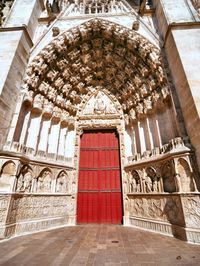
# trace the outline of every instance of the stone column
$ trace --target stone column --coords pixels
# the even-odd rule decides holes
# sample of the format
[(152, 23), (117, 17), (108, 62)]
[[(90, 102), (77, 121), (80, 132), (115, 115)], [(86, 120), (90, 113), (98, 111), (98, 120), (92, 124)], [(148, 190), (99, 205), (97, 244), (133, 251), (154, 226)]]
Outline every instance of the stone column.
[(139, 130), (138, 123), (137, 121), (134, 125), (135, 138), (136, 146), (137, 153), (141, 153), (141, 148), (140, 139)]
[(45, 151), (46, 153), (47, 149), (48, 138), (51, 122), (51, 121), (50, 117), (43, 116), (42, 122), (42, 126), (40, 134), (39, 144), (38, 146), (38, 150)]
[(157, 140), (155, 140), (158, 145), (158, 147), (161, 147), (162, 145), (162, 140), (160, 131), (158, 119), (157, 115), (156, 113), (153, 119), (154, 124), (155, 122), (155, 139)]
[(57, 153), (58, 148), (58, 144), (60, 129), (60, 122), (57, 120), (52, 120), (50, 132), (48, 142), (48, 153), (58, 154)]
[(132, 128), (132, 142), (133, 154), (137, 154), (138, 150), (137, 152), (137, 146), (136, 131), (134, 125)]
[(151, 137), (151, 140), (153, 144), (152, 143), (153, 147), (153, 148), (161, 146), (160, 145), (159, 138), (159, 134), (157, 133), (159, 133), (157, 129), (156, 120), (155, 115), (152, 115), (148, 117), (148, 125)]
[(75, 131), (73, 130), (69, 130), (66, 136), (65, 147), (65, 156), (66, 158), (70, 158), (74, 157), (75, 143)]
[(67, 132), (67, 128), (66, 126), (62, 126), (60, 132), (59, 144), (58, 149), (58, 155), (64, 156), (65, 154), (65, 141)]
[(21, 134), (19, 142), (21, 143), (19, 144), (25, 144), (27, 133), (28, 126), (30, 118), (31, 112), (31, 110), (28, 110), (25, 116), (24, 120)]
[(132, 156), (133, 155), (132, 146), (132, 134), (131, 130), (132, 131), (130, 127), (127, 127), (125, 131), (124, 137), (125, 139), (125, 147), (126, 157)]
[(146, 150), (146, 145), (145, 136), (144, 125), (142, 121), (138, 121), (138, 125), (139, 133), (140, 140), (141, 154), (143, 154)]
[(15, 112), (13, 116), (12, 121), (8, 135), (7, 140), (7, 142), (11, 142), (13, 141), (16, 128), (16, 126), (18, 122), (20, 115), (21, 109), (22, 109), (21, 105), (21, 101), (20, 100), (17, 104)]
[(153, 138), (153, 134), (152, 134), (153, 132), (151, 130), (149, 118), (147, 118), (149, 117), (145, 118), (144, 125), (145, 123), (145, 132), (146, 146), (148, 150), (152, 150), (154, 147)]
[(39, 134), (41, 123), (42, 117), (42, 113), (37, 112), (33, 111), (32, 112), (30, 118), (30, 122), (28, 130), (28, 135), (27, 137), (26, 146), (35, 150), (37, 147), (37, 145)]

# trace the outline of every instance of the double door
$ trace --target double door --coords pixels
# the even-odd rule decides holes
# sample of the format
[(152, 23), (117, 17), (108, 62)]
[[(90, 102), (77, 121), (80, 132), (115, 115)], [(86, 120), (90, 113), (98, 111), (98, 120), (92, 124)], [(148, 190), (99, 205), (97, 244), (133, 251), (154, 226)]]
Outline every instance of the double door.
[(77, 214), (77, 223), (103, 223), (120, 224), (122, 221), (122, 207), (121, 184), (120, 171), (119, 148), (119, 144), (118, 139), (114, 131), (102, 131), (100, 132), (93, 131), (89, 132), (85, 132), (82, 136), (81, 141), (79, 171), (78, 191)]

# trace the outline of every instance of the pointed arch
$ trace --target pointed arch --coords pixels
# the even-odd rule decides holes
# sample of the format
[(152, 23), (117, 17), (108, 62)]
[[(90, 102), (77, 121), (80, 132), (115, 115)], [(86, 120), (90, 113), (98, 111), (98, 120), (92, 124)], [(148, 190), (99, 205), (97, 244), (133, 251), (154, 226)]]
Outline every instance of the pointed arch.
[(10, 176), (14, 176), (16, 172), (16, 165), (12, 160), (8, 160), (10, 161), (7, 161), (2, 165), (0, 173), (0, 177), (3, 175)]
[(64, 170), (62, 170), (58, 175), (56, 179), (56, 192), (59, 193), (65, 193), (69, 192), (69, 177), (66, 171)]
[(194, 181), (192, 177), (192, 173), (189, 166), (188, 162), (185, 159), (181, 158), (178, 161), (178, 172), (180, 177), (180, 181), (183, 193), (184, 192), (196, 191), (195, 190)]
[(15, 191), (20, 192), (31, 192), (32, 190), (34, 175), (34, 173), (32, 167), (30, 165), (26, 164), (27, 165), (23, 165), (18, 175), (16, 180), (16, 184)]
[[(34, 108), (42, 108), (53, 103), (53, 111), (61, 114), (64, 119), (75, 116), (84, 96), (99, 86), (105, 87), (108, 91), (116, 97), (122, 106), (124, 114), (128, 115), (134, 111), (136, 116), (139, 117), (147, 113), (159, 104), (160, 105), (170, 97), (169, 89), (166, 76), (163, 70), (159, 49), (137, 33), (133, 31), (114, 23), (100, 19), (92, 19), (60, 35), (44, 48), (33, 60), (28, 68), (24, 86), (28, 99), (32, 98), (33, 108), (37, 97), (37, 106)], [(39, 106), (38, 101), (42, 101)]]
[(38, 177), (37, 176), (36, 192), (43, 193), (50, 193), (52, 189), (52, 173), (51, 169), (47, 168), (44, 168), (40, 173)]

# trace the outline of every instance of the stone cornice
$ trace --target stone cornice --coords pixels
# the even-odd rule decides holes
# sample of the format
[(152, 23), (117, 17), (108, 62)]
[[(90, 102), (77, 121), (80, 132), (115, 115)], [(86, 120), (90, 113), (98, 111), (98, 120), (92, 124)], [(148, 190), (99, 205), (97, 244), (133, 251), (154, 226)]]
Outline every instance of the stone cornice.
[(33, 45), (33, 43), (32, 38), (31, 38), (26, 26), (27, 25), (21, 25), (23, 26), (8, 27), (6, 27), (0, 28), (0, 32), (8, 32), (19, 31), (23, 31), (27, 40), (27, 41), (29, 44), (31, 48)]
[(145, 166), (150, 165), (153, 163), (156, 163), (166, 161), (170, 159), (178, 158), (179, 157), (192, 154), (194, 152), (190, 150), (186, 148), (187, 149), (177, 150), (179, 149), (172, 151), (174, 152), (169, 152), (165, 154), (158, 155), (145, 159), (141, 159), (141, 160), (130, 163), (127, 163), (124, 167), (124, 169), (128, 169), (127, 170)]
[(163, 46), (164, 47), (167, 41), (169, 36), (172, 31), (173, 30), (182, 29), (180, 30), (187, 29), (200, 28), (200, 21), (194, 21), (190, 22), (173, 22), (169, 24), (165, 35), (164, 37)]
[(63, 169), (63, 164), (64, 166), (64, 168), (68, 170), (74, 170), (74, 167), (70, 166), (67, 166), (65, 162), (65, 164), (62, 163), (64, 162), (49, 161), (45, 159), (44, 160), (40, 158), (35, 158), (33, 159), (28, 156), (24, 155), (23, 154), (14, 152), (6, 151), (1, 150), (0, 153), (0, 159), (1, 157), (6, 158), (12, 158), (14, 160), (19, 160), (25, 163), (34, 163), (35, 165), (50, 166), (51, 166), (51, 168), (55, 167), (59, 167), (59, 168)]

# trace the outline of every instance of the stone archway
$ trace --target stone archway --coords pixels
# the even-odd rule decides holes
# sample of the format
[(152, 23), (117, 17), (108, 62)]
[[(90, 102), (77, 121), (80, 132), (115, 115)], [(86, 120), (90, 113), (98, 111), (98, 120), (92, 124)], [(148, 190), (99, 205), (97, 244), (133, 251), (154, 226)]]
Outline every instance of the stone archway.
[(39, 108), (38, 101), (46, 107), (52, 103), (58, 112), (61, 108), (66, 116), (66, 111), (73, 116), (75, 116), (84, 95), (89, 93), (91, 89), (97, 86), (101, 86), (107, 88), (109, 92), (115, 96), (123, 107), (124, 114), (130, 115), (130, 119), (133, 120), (149, 111), (158, 104), (160, 104), (168, 98), (170, 94), (166, 76), (163, 69), (159, 49), (134, 31), (104, 20), (98, 19), (94, 19), (85, 23), (62, 34), (56, 38), (39, 53), (33, 60), (28, 68), (24, 86), (27, 95), (25, 99), (33, 102), (33, 108)]

